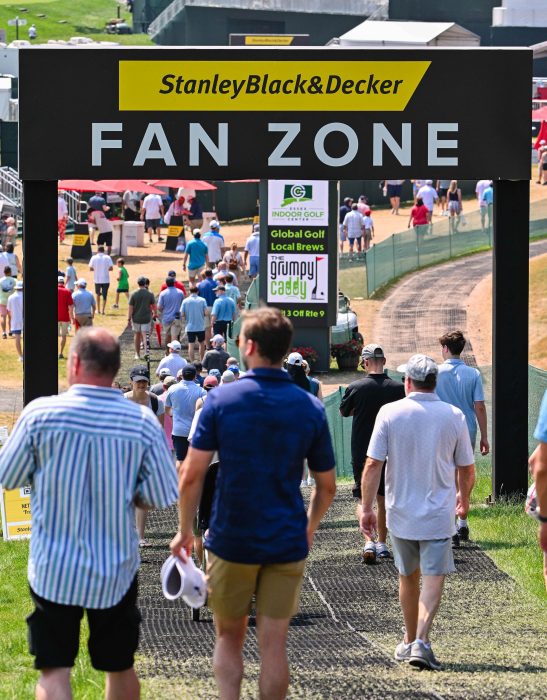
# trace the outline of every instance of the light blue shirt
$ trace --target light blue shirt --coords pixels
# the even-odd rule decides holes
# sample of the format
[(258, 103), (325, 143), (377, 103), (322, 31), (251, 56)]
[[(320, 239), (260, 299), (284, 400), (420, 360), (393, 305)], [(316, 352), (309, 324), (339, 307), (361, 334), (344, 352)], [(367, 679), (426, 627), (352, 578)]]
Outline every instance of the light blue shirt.
[(73, 266), (68, 266), (65, 271), (66, 279), (66, 288), (73, 292), (75, 288), (76, 278), (77, 280), (76, 271)]
[(547, 443), (547, 391), (546, 391), (543, 398), (541, 406), (537, 425), (534, 433), (534, 437), (539, 441)]
[(235, 302), (229, 297), (225, 295), (217, 297), (212, 307), (211, 316), (215, 316), (216, 321), (230, 321), (233, 319), (236, 309)]
[(91, 315), (92, 311), (92, 308), (96, 306), (95, 297), (88, 290), (79, 288), (73, 295), (74, 311), (75, 315)]
[(192, 380), (184, 380), (169, 388), (166, 398), (165, 405), (172, 408), (173, 426), (172, 435), (175, 436), (187, 437), (190, 432), (192, 421), (195, 411), (195, 406), (197, 399), (207, 396), (207, 392)]
[(493, 188), (494, 187), (490, 186), (484, 190), (482, 197), (482, 201), (486, 202), (489, 205), (493, 204)]
[(31, 588), (41, 597), (60, 604), (82, 606), (88, 608), (108, 608), (118, 603), (130, 587), (140, 564), (133, 500), (136, 496), (149, 505), (164, 508), (177, 500), (177, 477), (161, 426), (150, 409), (125, 399), (119, 390), (88, 385), (74, 385), (65, 393), (33, 400), (23, 411), (11, 435), (0, 453), (0, 483), (10, 489), (31, 485), (32, 530), (28, 568), (28, 577)]
[(484, 394), (481, 376), (479, 370), (468, 366), (462, 360), (451, 358), (439, 365), (439, 371), (436, 392), (440, 399), (458, 408), (464, 413), (469, 431), (472, 444), (474, 445), (476, 439), (477, 429), (476, 416), (474, 403), (478, 401), (484, 401)]
[(225, 288), (225, 296), (233, 300), (237, 307), (237, 302), (241, 296), (241, 292), (236, 286), (232, 284), (226, 283)]
[(208, 253), (208, 249), (205, 243), (199, 239), (192, 239), (186, 246), (185, 252), (188, 254), (189, 258), (188, 265), (189, 269), (197, 269), (205, 265), (206, 261), (206, 256)]
[(162, 322), (169, 323), (175, 319), (180, 312), (181, 305), (184, 299), (184, 295), (183, 292), (175, 287), (168, 287), (160, 293), (158, 299), (158, 310), (162, 312)]
[(193, 294), (183, 301), (181, 309), (183, 315), (186, 320), (186, 331), (195, 332), (200, 332), (205, 330), (205, 314), (207, 307), (207, 303), (205, 299), (195, 294)]

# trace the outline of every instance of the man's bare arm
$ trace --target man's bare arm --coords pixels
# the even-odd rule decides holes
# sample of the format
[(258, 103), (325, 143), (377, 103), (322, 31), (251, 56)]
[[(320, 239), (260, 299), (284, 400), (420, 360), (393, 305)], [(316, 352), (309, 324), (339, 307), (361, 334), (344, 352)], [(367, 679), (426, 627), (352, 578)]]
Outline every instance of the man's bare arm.
[(308, 543), (311, 548), (314, 534), (322, 518), (330, 506), (335, 495), (336, 491), (336, 481), (335, 468), (325, 472), (315, 472), (310, 468), (316, 483), (315, 488), (312, 492), (308, 512), (308, 525), (307, 529), (308, 539)]
[(489, 446), (487, 434), (487, 415), (486, 406), (484, 401), (474, 401), (474, 407), (481, 436), (480, 439), (480, 446), (481, 454), (486, 455), (489, 453)]

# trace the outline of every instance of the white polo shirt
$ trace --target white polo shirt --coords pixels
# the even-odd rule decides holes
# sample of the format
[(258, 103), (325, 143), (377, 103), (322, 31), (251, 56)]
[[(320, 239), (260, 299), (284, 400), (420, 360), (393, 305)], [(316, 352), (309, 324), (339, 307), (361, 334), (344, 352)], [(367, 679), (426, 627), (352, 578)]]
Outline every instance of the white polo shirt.
[(93, 269), (94, 275), (94, 282), (97, 284), (110, 284), (110, 271), (113, 267), (113, 263), (110, 257), (103, 253), (98, 253), (90, 258), (89, 265), (90, 269)]
[(161, 218), (161, 213), (162, 199), (160, 195), (154, 194), (149, 194), (144, 198), (142, 207), (145, 209), (145, 216), (146, 220), (153, 220)]
[(440, 400), (436, 393), (411, 392), (406, 398), (383, 406), (378, 414), (367, 452), (368, 457), (381, 461), (387, 460), (385, 483), (386, 512), (388, 529), (397, 537), (412, 540), (446, 539), (455, 534), (455, 512), (456, 500), (455, 467), (474, 464), (474, 456), (464, 414), (457, 408)]

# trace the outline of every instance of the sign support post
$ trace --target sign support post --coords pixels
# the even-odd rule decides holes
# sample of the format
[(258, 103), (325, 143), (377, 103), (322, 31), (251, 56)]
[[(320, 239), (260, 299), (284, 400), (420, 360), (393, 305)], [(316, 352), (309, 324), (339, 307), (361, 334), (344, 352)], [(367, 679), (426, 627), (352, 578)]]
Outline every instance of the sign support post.
[(57, 181), (23, 181), (23, 259), (25, 285), (24, 290), (24, 334), (23, 340), (24, 350), (24, 401), (25, 405), (37, 397), (58, 393), (58, 345), (57, 322), (57, 290), (56, 273), (58, 268), (57, 253)]
[(493, 251), (493, 324), (492, 383), (493, 493), (495, 497), (526, 494), (528, 486), (527, 460), (528, 456), (528, 342), (529, 324), (528, 320), (529, 282), (529, 181), (494, 180), (493, 221), (494, 242)]

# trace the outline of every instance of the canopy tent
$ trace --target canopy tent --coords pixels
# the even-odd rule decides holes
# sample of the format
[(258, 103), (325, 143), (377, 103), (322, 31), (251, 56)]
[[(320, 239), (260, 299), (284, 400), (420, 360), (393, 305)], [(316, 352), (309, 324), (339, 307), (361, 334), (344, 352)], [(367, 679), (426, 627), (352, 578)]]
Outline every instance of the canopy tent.
[(101, 186), (98, 181), (82, 179), (70, 179), (66, 180), (62, 180), (58, 181), (58, 189), (60, 190), (84, 192), (117, 192), (118, 190), (108, 186)]
[(160, 187), (180, 188), (188, 190), (217, 190), (216, 186), (205, 181), (199, 180), (166, 179), (162, 180), (148, 180), (148, 183)]
[(341, 36), (337, 44), (342, 47), (377, 46), (479, 46), (481, 37), (453, 22), (434, 22), (380, 21), (366, 20)]
[[(163, 191), (141, 180), (125, 179), (120, 179), (118, 180), (101, 180), (96, 182), (100, 190), (108, 191), (121, 192), (126, 190), (130, 190), (147, 194), (156, 194), (163, 195)], [(111, 191), (104, 188), (113, 188)]]
[(546, 120), (547, 122), (547, 105), (536, 110), (532, 111), (532, 121), (542, 121)]

